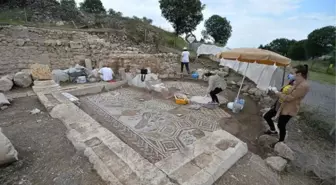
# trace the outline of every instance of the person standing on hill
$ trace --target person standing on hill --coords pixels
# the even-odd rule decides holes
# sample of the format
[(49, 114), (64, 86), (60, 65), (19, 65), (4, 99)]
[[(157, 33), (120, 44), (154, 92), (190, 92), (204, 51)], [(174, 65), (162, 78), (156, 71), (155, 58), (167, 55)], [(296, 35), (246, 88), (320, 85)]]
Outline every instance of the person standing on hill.
[(189, 75), (190, 73), (189, 68), (190, 54), (186, 47), (185, 48), (184, 46), (183, 51), (181, 55), (181, 73), (183, 73), (183, 70), (184, 66), (185, 66), (188, 73)]
[[(288, 89), (284, 88), (279, 92), (275, 90), (275, 93), (279, 98), (275, 105), (263, 116), (269, 126), (271, 128), (264, 133), (270, 135), (274, 134), (276, 135), (278, 134), (275, 128), (274, 122), (273, 122), (272, 118), (279, 114), (278, 121), (278, 127), (280, 132), (279, 137), (279, 142), (283, 142), (285, 140), (286, 132), (286, 126), (290, 119), (298, 114), (301, 102), (309, 91), (309, 85), (307, 80), (308, 70), (308, 65), (299, 65), (294, 68), (289, 76), (291, 82), (294, 82), (292, 86)], [(276, 143), (271, 145), (273, 148)]]

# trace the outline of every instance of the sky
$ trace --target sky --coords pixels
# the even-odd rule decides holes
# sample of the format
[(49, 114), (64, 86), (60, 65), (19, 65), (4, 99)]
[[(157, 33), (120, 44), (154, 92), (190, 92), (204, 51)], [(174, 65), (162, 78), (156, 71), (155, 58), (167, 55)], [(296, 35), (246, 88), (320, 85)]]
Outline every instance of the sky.
[[(285, 38), (298, 40), (305, 39), (310, 32), (318, 28), (329, 25), (335, 25), (336, 21), (336, 14), (335, 9), (336, 7), (335, 0), (202, 0), (200, 1), (207, 6), (203, 12), (204, 20), (215, 14), (225, 17), (230, 21), (232, 28), (232, 34), (226, 46), (231, 48), (246, 47), (257, 47), (261, 44), (266, 44), (277, 38)], [(173, 31), (172, 26), (161, 15), (158, 0), (102, 0), (103, 5), (107, 10), (110, 8), (122, 12), (124, 16), (129, 16), (146, 17), (153, 20), (153, 24), (166, 30)], [(201, 39), (201, 32), (204, 28), (204, 21), (202, 21), (194, 32), (197, 38)], [(77, 0), (78, 3), (84, 0)]]

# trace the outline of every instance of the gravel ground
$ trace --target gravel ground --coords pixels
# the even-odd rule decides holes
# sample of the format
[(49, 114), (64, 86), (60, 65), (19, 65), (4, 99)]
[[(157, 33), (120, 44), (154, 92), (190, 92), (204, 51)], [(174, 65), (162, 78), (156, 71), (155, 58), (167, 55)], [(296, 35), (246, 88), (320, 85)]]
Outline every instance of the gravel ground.
[[(73, 146), (66, 137), (66, 129), (62, 123), (58, 120), (51, 118), (35, 96), (26, 98), (15, 99), (11, 106), (7, 109), (0, 112), (0, 126), (5, 134), (10, 140), (20, 155), (18, 161), (6, 167), (0, 167), (0, 184), (3, 185), (90, 185), (105, 185), (106, 183), (98, 176), (85, 156), (75, 150)], [(42, 113), (31, 116), (30, 111), (35, 108), (42, 110)]]
[(317, 183), (314, 179), (308, 177), (301, 174), (290, 172), (292, 173), (284, 172), (279, 174), (269, 168), (265, 162), (261, 157), (250, 152), (249, 152), (235, 164), (221, 177), (213, 185), (321, 185), (321, 183)]
[(323, 84), (313, 81), (309, 81), (310, 85), (310, 91), (305, 98), (304, 101), (305, 104), (315, 107), (326, 120), (330, 122), (335, 122), (335, 102), (336, 104), (335, 97), (335, 85)]

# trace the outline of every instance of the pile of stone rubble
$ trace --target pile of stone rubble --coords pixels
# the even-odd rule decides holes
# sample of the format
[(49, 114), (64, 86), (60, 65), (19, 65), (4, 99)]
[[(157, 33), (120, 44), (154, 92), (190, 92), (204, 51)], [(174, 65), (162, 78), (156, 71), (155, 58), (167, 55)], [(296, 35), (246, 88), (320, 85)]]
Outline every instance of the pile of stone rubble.
[(24, 70), (19, 72), (18, 72), (13, 75), (9, 75), (3, 76), (0, 78), (0, 92), (5, 92), (9, 91), (13, 88), (14, 84), (19, 87), (24, 87), (22, 88), (30, 87), (33, 81), (32, 78), (31, 74), (26, 70)]
[(264, 150), (268, 152), (270, 156), (265, 159), (266, 163), (274, 170), (278, 172), (280, 172), (284, 170), (289, 162), (294, 160), (295, 158), (295, 154), (285, 143), (281, 142), (277, 143), (273, 150), (271, 147), (272, 144), (277, 142), (278, 140), (277, 138), (269, 135), (263, 135), (259, 137), (258, 142), (261, 147), (263, 147)]
[(14, 74), (11, 74), (0, 77), (0, 92), (7, 92), (11, 90), (15, 86), (22, 88), (26, 88), (32, 85), (34, 80), (40, 80), (53, 79), (57, 83), (70, 81), (74, 81), (77, 76), (73, 76), (70, 74), (76, 74), (80, 73), (78, 71), (82, 72), (85, 76), (89, 82), (96, 82), (100, 80), (97, 69), (95, 70), (90, 70), (84, 67), (77, 64), (75, 67), (71, 67), (65, 70), (56, 69), (51, 71), (48, 65), (38, 64), (33, 64), (30, 69), (25, 69), (21, 71)]

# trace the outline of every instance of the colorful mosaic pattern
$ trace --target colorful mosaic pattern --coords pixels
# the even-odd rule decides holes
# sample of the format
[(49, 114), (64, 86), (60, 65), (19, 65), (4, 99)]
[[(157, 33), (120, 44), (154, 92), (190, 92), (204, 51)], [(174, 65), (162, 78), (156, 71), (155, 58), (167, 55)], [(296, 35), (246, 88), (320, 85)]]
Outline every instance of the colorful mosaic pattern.
[[(217, 121), (220, 118), (229, 116), (226, 112), (221, 109), (210, 109), (202, 108), (199, 110), (194, 110), (188, 109), (187, 105), (183, 106), (176, 105), (173, 100), (166, 100), (154, 98), (145, 100), (138, 98), (143, 96), (142, 92), (129, 88), (123, 88), (115, 91), (84, 97), (81, 98), (81, 107), (94, 118), (148, 160), (153, 163), (157, 162), (168, 156), (174, 152), (182, 149), (186, 146), (192, 144), (193, 142), (209, 133), (219, 129)], [(197, 87), (189, 88), (190, 91), (194, 91)]]

